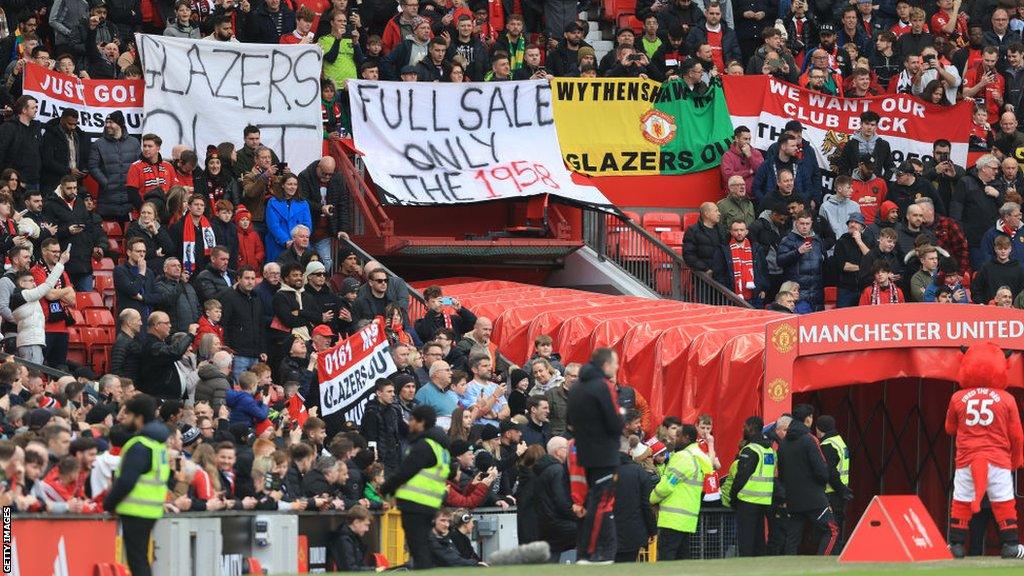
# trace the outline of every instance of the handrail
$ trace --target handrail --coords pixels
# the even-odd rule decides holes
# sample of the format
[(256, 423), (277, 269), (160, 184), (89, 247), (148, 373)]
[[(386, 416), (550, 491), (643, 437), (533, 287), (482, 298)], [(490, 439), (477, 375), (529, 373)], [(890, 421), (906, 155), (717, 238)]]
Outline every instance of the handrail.
[(24, 359), (15, 355), (0, 352), (0, 362), (5, 362), (9, 359), (26, 366), (29, 370), (33, 370), (41, 372), (51, 377), (58, 378), (58, 379), (67, 376), (74, 376), (73, 374), (50, 367), (42, 364), (38, 364)]
[[(624, 215), (586, 209), (583, 218), (584, 242), (595, 251), (600, 259), (610, 261), (663, 297), (690, 302), (751, 308), (750, 304), (704, 272), (690, 269), (678, 251)], [(680, 251), (682, 242), (680, 235), (679, 240)]]
[[(382, 238), (393, 235), (393, 222), (385, 212), (377, 199), (375, 194), (360, 176), (360, 172), (342, 145), (336, 141), (331, 141), (330, 146), (330, 153), (338, 164), (338, 168), (349, 190), (354, 204), (360, 209), (358, 213), (364, 226), (368, 225), (372, 232), (371, 237)], [(362, 225), (355, 230), (356, 235), (366, 235), (366, 231)]]
[(414, 288), (400, 276), (391, 270), (351, 239), (347, 240), (342, 239), (337, 241), (341, 246), (356, 253), (362, 262), (367, 262), (371, 260), (377, 261), (383, 269), (388, 273), (390, 277), (399, 279), (404, 283), (410, 295), (409, 310), (408, 316), (411, 322), (420, 318), (426, 313), (426, 302), (421, 292)]

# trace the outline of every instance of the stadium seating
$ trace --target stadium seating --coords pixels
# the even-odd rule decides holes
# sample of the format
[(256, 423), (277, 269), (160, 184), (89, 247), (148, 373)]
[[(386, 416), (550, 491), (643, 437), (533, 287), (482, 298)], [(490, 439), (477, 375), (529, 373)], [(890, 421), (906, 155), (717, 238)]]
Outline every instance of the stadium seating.
[(78, 309), (83, 311), (90, 308), (96, 308), (105, 309), (102, 296), (96, 292), (76, 292), (76, 302)]

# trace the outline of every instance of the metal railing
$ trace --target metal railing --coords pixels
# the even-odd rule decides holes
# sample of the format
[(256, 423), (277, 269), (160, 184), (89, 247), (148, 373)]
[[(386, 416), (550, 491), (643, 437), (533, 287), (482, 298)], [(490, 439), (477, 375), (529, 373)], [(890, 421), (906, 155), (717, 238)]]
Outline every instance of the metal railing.
[(583, 210), (583, 235), (585, 244), (596, 252), (600, 259), (611, 262), (663, 297), (688, 302), (749, 308), (750, 304), (704, 272), (690, 269), (681, 256), (682, 244), (682, 235), (677, 233), (671, 238), (679, 243), (671, 247), (654, 235), (625, 216), (593, 210)]
[[(381, 267), (388, 273), (390, 277), (402, 281), (409, 293), (408, 318), (410, 322), (414, 322), (424, 316), (426, 312), (426, 305), (425, 300), (421, 292), (417, 290), (402, 278), (382, 263), (380, 263)], [(364, 249), (352, 240), (342, 240), (336, 240), (338, 245), (335, 250), (336, 255), (338, 252), (338, 247), (354, 251), (363, 263), (376, 259)]]

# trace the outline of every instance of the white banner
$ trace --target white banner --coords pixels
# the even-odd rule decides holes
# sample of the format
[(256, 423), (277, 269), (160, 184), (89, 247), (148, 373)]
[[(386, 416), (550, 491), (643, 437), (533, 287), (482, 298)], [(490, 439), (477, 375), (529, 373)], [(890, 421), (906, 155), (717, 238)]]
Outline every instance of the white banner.
[(244, 127), (250, 124), (260, 127), (262, 143), (272, 149), (297, 172), (322, 155), (322, 118), (319, 87), (322, 53), (317, 45), (282, 45), (230, 43), (138, 34), (137, 39), (146, 91), (143, 132), (154, 132), (163, 138), (166, 150), (180, 142), (202, 153), (207, 145), (241, 141)]
[(23, 94), (37, 98), (39, 106), (37, 120), (44, 123), (54, 118), (59, 118), (64, 109), (69, 108), (79, 111), (79, 126), (83, 132), (94, 139), (102, 134), (106, 116), (115, 110), (121, 110), (125, 116), (126, 130), (131, 135), (141, 135), (144, 90), (141, 80), (86, 80), (54, 71), (30, 62), (22, 75)]
[(365, 154), (364, 161), (376, 185), (383, 189), (387, 199), (394, 204), (417, 205), (464, 203), (548, 194), (591, 205), (606, 206), (611, 204), (597, 188), (574, 182), (571, 174), (564, 166), (552, 115), (550, 88), (546, 81), (467, 83), (462, 84), (349, 81), (349, 90), (355, 146)]
[(339, 412), (343, 412), (341, 421), (360, 422), (365, 406), (373, 391), (377, 378), (384, 378), (397, 371), (385, 332), (382, 318), (378, 317), (358, 332), (318, 355), (318, 368), (320, 411), (321, 417), (328, 417)]

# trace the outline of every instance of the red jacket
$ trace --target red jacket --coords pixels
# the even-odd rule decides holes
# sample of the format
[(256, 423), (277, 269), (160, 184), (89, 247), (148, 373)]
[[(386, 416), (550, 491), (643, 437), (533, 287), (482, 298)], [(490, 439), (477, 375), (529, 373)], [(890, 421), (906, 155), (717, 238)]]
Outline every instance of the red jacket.
[(219, 339), (222, 344), (224, 341), (224, 327), (218, 324), (214, 325), (205, 314), (199, 318), (198, 325), (198, 329), (193, 342), (192, 349), (196, 350), (202, 338), (206, 334), (215, 334)]
[(588, 489), (585, 469), (578, 462), (574, 439), (568, 443), (569, 451), (567, 465), (569, 476), (571, 497), (574, 505), (584, 506), (586, 500)]
[(445, 499), (445, 505), (453, 507), (472, 509), (482, 506), (486, 499), (489, 489), (488, 485), (481, 482), (469, 482), (464, 489), (460, 490), (457, 483), (449, 479), (447, 483), (448, 489)]
[(66, 503), (73, 498), (81, 499), (86, 501), (82, 509), (82, 513), (94, 513), (100, 511), (99, 506), (93, 501), (88, 499), (84, 492), (84, 483), (77, 480), (71, 484), (65, 484), (61, 482), (58, 467), (54, 466), (44, 478), (41, 487), (46, 499), (50, 502), (59, 503)]
[[(257, 275), (261, 275), (265, 257), (265, 248), (259, 235), (251, 224), (247, 230), (236, 225), (238, 239), (238, 267), (247, 265), (252, 267), (256, 270)], [(249, 211), (243, 207), (239, 207), (235, 215), (234, 219), (237, 224), (243, 217), (251, 219), (251, 215)]]

